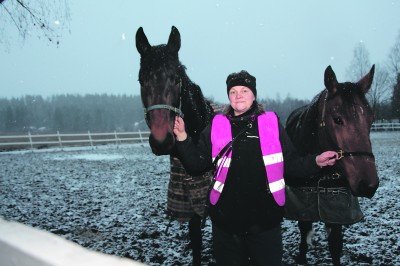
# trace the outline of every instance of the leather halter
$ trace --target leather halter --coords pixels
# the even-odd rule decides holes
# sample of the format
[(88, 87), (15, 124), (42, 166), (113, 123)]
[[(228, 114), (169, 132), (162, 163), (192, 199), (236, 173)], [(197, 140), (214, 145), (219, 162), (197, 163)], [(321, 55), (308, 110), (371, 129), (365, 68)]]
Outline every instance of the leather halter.
[(149, 120), (147, 115), (149, 111), (157, 109), (166, 109), (174, 112), (179, 116), (183, 118), (184, 118), (184, 115), (182, 111), (181, 110), (181, 103), (182, 105), (181, 98), (181, 93), (182, 81), (180, 78), (179, 87), (180, 94), (179, 99), (179, 108), (171, 105), (165, 104), (158, 104), (150, 106), (146, 108), (144, 108), (144, 117), (147, 125), (149, 126)]
[[(374, 154), (370, 152), (362, 151), (354, 151), (348, 152), (350, 151), (345, 151), (336, 145), (335, 145), (337, 148), (337, 152), (339, 156), (337, 160), (339, 160), (346, 157), (361, 156), (367, 156), (372, 158), (375, 159)], [(319, 130), (326, 130), (325, 117), (326, 101), (327, 103), (328, 92), (329, 91), (325, 90), (325, 94), (322, 111), (321, 116), (321, 120), (319, 126)]]

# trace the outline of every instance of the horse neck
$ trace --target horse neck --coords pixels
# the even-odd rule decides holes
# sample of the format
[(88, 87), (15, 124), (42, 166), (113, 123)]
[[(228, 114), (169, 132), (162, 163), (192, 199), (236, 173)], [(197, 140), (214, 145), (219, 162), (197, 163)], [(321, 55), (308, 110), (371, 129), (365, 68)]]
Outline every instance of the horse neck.
[(316, 96), (308, 106), (303, 111), (299, 116), (300, 122), (299, 132), (297, 132), (300, 142), (298, 144), (300, 151), (306, 154), (313, 153), (319, 153), (321, 150), (319, 146), (318, 137), (317, 139), (318, 130), (320, 122), (320, 117), (319, 106), (323, 98), (323, 92)]
[(193, 138), (197, 139), (200, 133), (207, 125), (211, 123), (213, 115), (213, 111), (211, 106), (209, 102), (205, 99), (201, 90), (199, 86), (195, 84), (186, 76), (182, 78), (181, 98), (182, 110), (185, 116), (184, 118), (188, 135)]

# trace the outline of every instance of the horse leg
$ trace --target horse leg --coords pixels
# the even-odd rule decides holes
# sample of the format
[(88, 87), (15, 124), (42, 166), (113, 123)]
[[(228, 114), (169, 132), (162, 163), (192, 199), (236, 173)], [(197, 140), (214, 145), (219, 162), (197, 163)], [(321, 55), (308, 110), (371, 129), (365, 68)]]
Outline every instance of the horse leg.
[(338, 224), (325, 224), (328, 235), (328, 244), (330, 253), (332, 258), (332, 262), (334, 266), (337, 266), (341, 265), (340, 260), (342, 254), (343, 244), (343, 240), (342, 225)]
[(300, 235), (301, 237), (299, 247), (299, 253), (296, 257), (295, 260), (297, 264), (306, 264), (307, 261), (306, 254), (308, 250), (308, 245), (310, 244), (311, 246), (312, 226), (312, 222), (298, 221), (298, 226), (300, 230)]
[(195, 214), (194, 215), (189, 222), (189, 234), (190, 242), (192, 250), (193, 262), (192, 266), (200, 266), (201, 264), (201, 256), (202, 242), (201, 223), (202, 219), (199, 215)]

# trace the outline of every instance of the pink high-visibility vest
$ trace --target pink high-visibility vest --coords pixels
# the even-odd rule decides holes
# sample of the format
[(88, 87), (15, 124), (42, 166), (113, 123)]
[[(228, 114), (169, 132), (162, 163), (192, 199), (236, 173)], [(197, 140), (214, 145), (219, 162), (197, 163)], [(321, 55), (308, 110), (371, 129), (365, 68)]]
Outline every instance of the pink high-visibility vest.
[[(276, 202), (279, 206), (283, 206), (285, 203), (285, 184), (283, 176), (284, 168), (282, 150), (279, 137), (279, 125), (277, 115), (273, 112), (267, 112), (258, 116), (258, 126), (260, 143), (264, 164), (266, 168), (267, 178), (269, 188)], [(213, 160), (232, 138), (231, 127), (229, 120), (223, 115), (217, 115), (213, 118), (211, 135), (212, 149), (212, 154)], [(227, 156), (221, 157), (217, 163), (216, 181), (210, 193), (210, 203), (215, 206), (223, 190), (224, 185), (228, 172), (231, 161), (232, 151)]]

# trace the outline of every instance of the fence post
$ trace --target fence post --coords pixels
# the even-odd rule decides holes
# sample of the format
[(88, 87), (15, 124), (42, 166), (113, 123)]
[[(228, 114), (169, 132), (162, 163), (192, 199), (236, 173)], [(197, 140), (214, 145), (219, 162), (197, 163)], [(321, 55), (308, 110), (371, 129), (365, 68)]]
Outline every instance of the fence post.
[(117, 134), (115, 129), (114, 131), (115, 143), (118, 147), (118, 139)]
[(60, 147), (62, 148), (62, 143), (61, 136), (58, 130), (57, 133), (57, 134)]
[(28, 131), (28, 135), (31, 148), (32, 150), (33, 148), (33, 144), (32, 137), (30, 131)]
[(140, 128), (139, 131), (140, 140), (143, 144), (143, 139)]
[(88, 136), (90, 143), (91, 147), (93, 147), (93, 142), (91, 136), (90, 131), (88, 131)]

